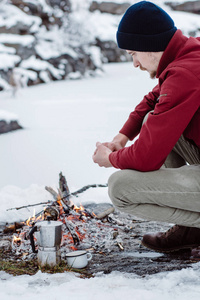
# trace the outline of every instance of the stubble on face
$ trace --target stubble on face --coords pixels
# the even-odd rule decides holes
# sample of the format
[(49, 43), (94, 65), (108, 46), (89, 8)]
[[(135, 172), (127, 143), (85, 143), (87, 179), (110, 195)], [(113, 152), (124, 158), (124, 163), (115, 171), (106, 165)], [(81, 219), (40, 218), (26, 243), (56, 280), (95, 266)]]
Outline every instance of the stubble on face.
[(157, 71), (153, 71), (148, 74), (150, 74), (150, 78), (153, 79), (157, 78), (156, 77)]
[(156, 75), (157, 71), (149, 71), (145, 68), (141, 66), (143, 65), (141, 65), (139, 66), (140, 70), (149, 72), (150, 77), (151, 79), (155, 79), (156, 77)]
[[(146, 71), (150, 74), (150, 78), (155, 80), (159, 63), (159, 62), (163, 53), (164, 52), (144, 52), (144, 55), (141, 56), (141, 52), (131, 51), (133, 50), (127, 50), (127, 54), (128, 52), (133, 58), (133, 63), (135, 55), (139, 54), (137, 58), (136, 56), (136, 62), (137, 62), (135, 67), (139, 67), (141, 71)], [(144, 67), (145, 64), (146, 67)], [(144, 65), (143, 64), (144, 62)]]

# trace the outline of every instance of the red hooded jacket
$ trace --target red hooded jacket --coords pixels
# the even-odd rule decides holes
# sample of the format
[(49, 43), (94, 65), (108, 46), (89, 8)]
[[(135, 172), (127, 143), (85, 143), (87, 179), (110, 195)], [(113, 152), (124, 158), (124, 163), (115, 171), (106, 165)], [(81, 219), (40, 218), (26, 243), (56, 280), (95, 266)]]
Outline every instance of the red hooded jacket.
[[(177, 30), (168, 45), (161, 58), (158, 68), (156, 77), (159, 79), (159, 83), (140, 103), (130, 115), (120, 132), (132, 140), (140, 133), (139, 137), (132, 146), (111, 153), (109, 156), (110, 161), (114, 167), (122, 169), (133, 169), (141, 171), (150, 171), (159, 169), (163, 164), (166, 158), (182, 134), (193, 143), (200, 148), (200, 39), (192, 37), (188, 38), (182, 34), (181, 30)], [(148, 117), (146, 122), (142, 125), (145, 114), (153, 110)]]

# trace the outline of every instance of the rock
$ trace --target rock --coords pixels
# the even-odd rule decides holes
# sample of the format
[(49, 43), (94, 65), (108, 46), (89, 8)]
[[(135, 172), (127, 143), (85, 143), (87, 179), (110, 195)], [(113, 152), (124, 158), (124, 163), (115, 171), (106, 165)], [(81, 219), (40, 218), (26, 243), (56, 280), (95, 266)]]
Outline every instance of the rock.
[(97, 40), (97, 46), (100, 47), (102, 54), (104, 58), (103, 61), (104, 63), (111, 62), (118, 62), (127, 61), (131, 60), (130, 54), (129, 56), (126, 51), (118, 48), (115, 42), (111, 41), (102, 41), (98, 39)]
[(89, 10), (92, 12), (96, 10), (98, 10), (102, 13), (107, 13), (115, 15), (120, 15), (124, 14), (124, 13), (131, 4), (129, 3), (123, 3), (121, 4), (113, 2), (104, 2), (98, 3), (100, 2), (93, 1), (90, 6)]
[(0, 240), (0, 249), (5, 250), (10, 250), (11, 248), (11, 243), (12, 243), (10, 239), (6, 238), (4, 238)]
[(169, 5), (172, 9), (178, 11), (182, 11), (198, 14), (200, 14), (200, 1), (186, 1), (188, 2), (180, 3), (182, 4), (175, 2), (166, 2), (165, 4)]
[[(115, 41), (108, 34), (108, 38), (101, 37), (101, 31), (87, 30), (89, 25), (81, 21), (79, 11), (73, 13), (71, 4), (69, 0), (51, 0), (47, 1), (31, 0), (27, 1), (23, 0), (17, 1), (13, 0), (0, 7), (0, 91), (5, 90), (13, 90), (13, 96), (18, 88), (47, 82), (54, 80), (62, 80), (68, 78), (81, 78), (85, 75), (93, 76), (97, 70), (102, 70), (102, 64), (109, 62), (117, 62), (131, 60), (124, 50), (119, 49)], [(90, 11), (98, 10), (114, 15), (122, 14), (130, 5), (129, 3), (117, 4), (113, 2), (107, 2), (97, 3), (95, 0), (90, 7)], [(113, 18), (108, 16), (109, 23), (109, 34), (114, 29)], [(91, 14), (84, 5), (84, 12), (92, 22)], [(118, 22), (116, 18), (116, 27)]]
[(42, 23), (40, 18), (36, 16), (31, 16), (27, 15), (27, 13), (22, 11), (13, 5), (9, 5), (9, 11), (6, 6), (1, 6), (0, 11), (0, 33), (7, 33), (25, 35), (25, 34), (34, 33), (37, 31), (39, 25)]
[(35, 54), (34, 46), (35, 48), (36, 41), (35, 37), (32, 35), (27, 35), (23, 36), (15, 34), (1, 34), (0, 37), (0, 43), (1, 43), (5, 46), (9, 47), (15, 50), (16, 55), (18, 55), (21, 59), (22, 60), (26, 59), (32, 55), (34, 52)]
[(48, 2), (51, 7), (58, 7), (62, 9), (64, 11), (71, 12), (71, 4), (69, 0), (61, 0), (63, 1), (57, 0), (49, 0)]
[(18, 121), (12, 121), (8, 122), (4, 120), (0, 120), (0, 134), (6, 133), (12, 131), (19, 129), (23, 129), (22, 128), (18, 123)]

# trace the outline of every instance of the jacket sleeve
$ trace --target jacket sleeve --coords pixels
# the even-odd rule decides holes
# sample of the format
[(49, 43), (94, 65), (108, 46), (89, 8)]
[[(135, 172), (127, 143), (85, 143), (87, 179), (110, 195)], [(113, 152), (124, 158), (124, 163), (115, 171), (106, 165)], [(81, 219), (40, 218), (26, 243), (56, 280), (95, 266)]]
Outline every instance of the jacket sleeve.
[(141, 129), (143, 121), (144, 118), (149, 111), (154, 110), (154, 108), (156, 104), (157, 99), (159, 96), (159, 89), (158, 84), (149, 94), (145, 96), (143, 100), (138, 104), (133, 112), (131, 112), (128, 119), (120, 131), (120, 133), (121, 133), (125, 135), (130, 139), (128, 140), (133, 140), (139, 133)]
[(198, 109), (200, 104), (200, 98), (199, 79), (186, 69), (179, 67), (169, 69), (166, 79), (161, 86), (159, 101), (155, 106), (154, 112), (150, 113), (147, 120), (142, 127), (138, 138), (133, 145), (111, 153), (109, 156), (110, 161), (114, 167), (122, 169), (133, 169), (141, 171), (150, 171), (159, 169), (163, 164), (166, 158), (171, 151), (181, 135), (189, 124), (193, 116)]

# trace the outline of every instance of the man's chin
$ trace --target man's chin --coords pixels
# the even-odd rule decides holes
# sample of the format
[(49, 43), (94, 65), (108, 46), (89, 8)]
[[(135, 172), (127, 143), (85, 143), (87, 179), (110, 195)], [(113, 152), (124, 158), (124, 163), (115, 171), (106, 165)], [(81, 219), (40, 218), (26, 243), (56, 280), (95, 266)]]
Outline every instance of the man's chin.
[(158, 72), (152, 71), (154, 72), (149, 72), (150, 76), (151, 79), (155, 79), (156, 77), (156, 73)]

